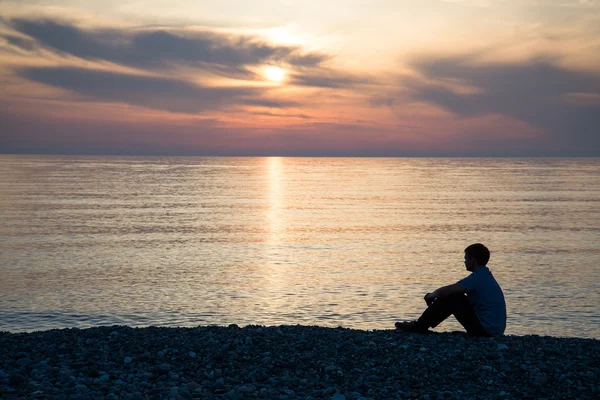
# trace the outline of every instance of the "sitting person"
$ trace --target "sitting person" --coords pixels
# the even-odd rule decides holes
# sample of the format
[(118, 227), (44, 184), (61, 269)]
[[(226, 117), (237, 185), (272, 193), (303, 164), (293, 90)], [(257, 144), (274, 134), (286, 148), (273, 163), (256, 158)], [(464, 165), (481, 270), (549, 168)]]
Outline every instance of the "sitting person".
[(471, 274), (457, 283), (439, 288), (432, 293), (427, 293), (424, 298), (428, 306), (419, 319), (408, 322), (397, 322), (395, 325), (397, 329), (407, 332), (426, 333), (430, 327), (434, 328), (452, 314), (466, 330), (469, 335), (488, 337), (503, 335), (506, 327), (506, 308), (504, 296), (501, 288), (486, 265), (490, 257), (489, 249), (478, 242), (467, 247), (464, 252), (464, 261), (466, 268)]

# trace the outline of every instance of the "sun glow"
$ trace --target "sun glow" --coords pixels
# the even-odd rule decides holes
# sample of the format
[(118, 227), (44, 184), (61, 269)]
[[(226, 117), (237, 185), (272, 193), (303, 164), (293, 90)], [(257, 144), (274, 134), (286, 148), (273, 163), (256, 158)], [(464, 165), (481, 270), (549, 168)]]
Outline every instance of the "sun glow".
[(273, 66), (268, 66), (264, 68), (264, 74), (267, 79), (271, 81), (278, 82), (282, 82), (285, 78), (286, 74), (285, 70), (279, 67)]
[(278, 44), (285, 45), (297, 45), (302, 44), (302, 40), (297, 36), (292, 34), (287, 28), (283, 27), (274, 28), (264, 31), (271, 42)]

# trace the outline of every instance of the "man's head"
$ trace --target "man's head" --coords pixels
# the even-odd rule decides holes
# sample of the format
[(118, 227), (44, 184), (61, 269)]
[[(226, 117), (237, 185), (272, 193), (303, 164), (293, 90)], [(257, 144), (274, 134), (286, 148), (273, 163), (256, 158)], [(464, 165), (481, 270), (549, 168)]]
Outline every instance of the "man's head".
[(477, 243), (469, 246), (464, 250), (464, 260), (465, 266), (468, 271), (474, 271), (478, 267), (484, 265), (488, 263), (490, 257), (490, 253), (488, 248), (482, 244)]

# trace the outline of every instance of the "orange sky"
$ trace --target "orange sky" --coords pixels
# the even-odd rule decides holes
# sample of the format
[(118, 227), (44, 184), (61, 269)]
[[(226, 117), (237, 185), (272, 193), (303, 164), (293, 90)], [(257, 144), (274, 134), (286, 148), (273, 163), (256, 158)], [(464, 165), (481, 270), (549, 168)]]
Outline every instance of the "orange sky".
[(391, 1), (239, 1), (227, 0), (143, 1), (5, 0), (0, 6), (0, 153), (223, 155), (452, 156), (600, 156), (600, 1)]

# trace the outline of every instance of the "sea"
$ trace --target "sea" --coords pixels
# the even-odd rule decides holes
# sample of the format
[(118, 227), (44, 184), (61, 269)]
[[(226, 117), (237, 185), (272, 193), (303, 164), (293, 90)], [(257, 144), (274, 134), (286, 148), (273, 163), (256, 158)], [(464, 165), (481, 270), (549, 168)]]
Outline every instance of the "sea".
[[(507, 334), (600, 338), (600, 158), (297, 158), (259, 157), (147, 157), (0, 155), (0, 331), (20, 332), (113, 325), (146, 326), (250, 325), (311, 325), (365, 329), (393, 329), (394, 321), (416, 319), (426, 306), (422, 296), (468, 275), (463, 263), (464, 248), (472, 243), (483, 243), (492, 251), (488, 266), (504, 291), (508, 315)], [(442, 332), (462, 329), (452, 316), (435, 329)]]

